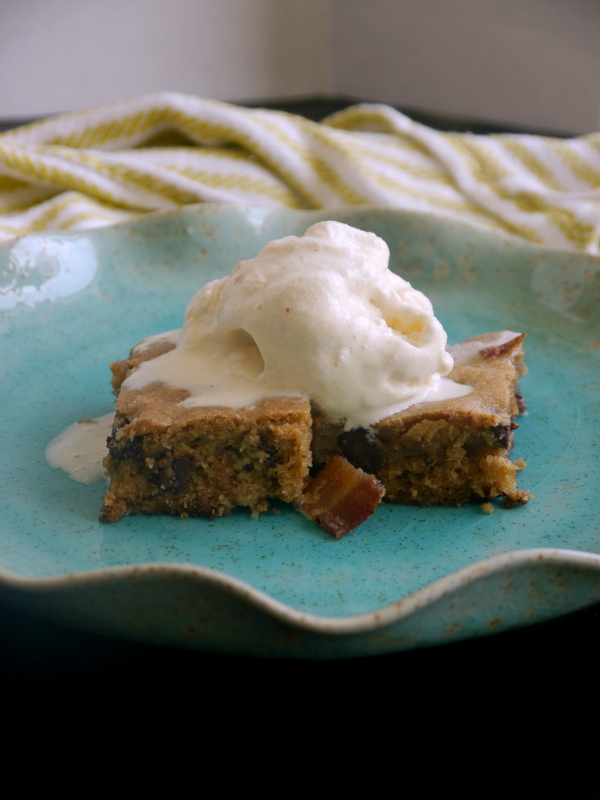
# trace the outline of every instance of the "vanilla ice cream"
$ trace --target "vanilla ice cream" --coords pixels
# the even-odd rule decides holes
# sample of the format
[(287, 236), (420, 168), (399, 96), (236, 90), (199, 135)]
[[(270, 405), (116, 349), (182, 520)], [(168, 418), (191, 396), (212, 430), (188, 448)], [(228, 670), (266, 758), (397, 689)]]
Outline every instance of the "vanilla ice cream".
[(329, 416), (346, 419), (346, 428), (365, 427), (415, 403), (464, 395), (471, 389), (444, 378), (451, 370), (454, 362), (446, 349), (446, 335), (427, 298), (388, 268), (389, 248), (380, 237), (338, 222), (328, 221), (315, 224), (301, 237), (289, 236), (269, 243), (255, 258), (240, 262), (228, 277), (210, 283), (194, 296), (186, 312), (184, 328), (173, 351), (142, 364), (124, 383), (134, 389), (158, 380), (189, 390), (185, 405), (216, 405), (241, 408), (269, 396), (307, 395), (318, 409)]

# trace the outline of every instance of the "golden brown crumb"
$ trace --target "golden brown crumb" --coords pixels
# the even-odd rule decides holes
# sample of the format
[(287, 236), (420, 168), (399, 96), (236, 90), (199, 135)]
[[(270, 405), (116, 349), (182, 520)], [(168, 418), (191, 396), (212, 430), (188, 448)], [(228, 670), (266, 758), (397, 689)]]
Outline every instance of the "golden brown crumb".
[(498, 347), (485, 346), (487, 342), (497, 340), (498, 333), (489, 333), (468, 341), (481, 346), (475, 348), (459, 345), (448, 348), (454, 359), (454, 368), (449, 377), (456, 382), (473, 387), (473, 391), (465, 396), (448, 400), (417, 404), (374, 424), (371, 431), (360, 429), (344, 431), (344, 422), (313, 415), (313, 464), (318, 467), (325, 463), (338, 451), (352, 463), (375, 476), (386, 486), (386, 499), (392, 502), (423, 505), (463, 505), (474, 501), (485, 502), (501, 496), (505, 499), (504, 507), (515, 507), (528, 501), (530, 495), (516, 487), (518, 467), (510, 459), (516, 425), (513, 418), (525, 407), (519, 389), (519, 378), (527, 372), (523, 360), (523, 334)]
[(525, 504), (532, 495), (516, 486), (516, 473), (527, 465), (523, 459), (509, 460), (516, 426), (514, 417), (526, 408), (517, 383), (527, 370), (523, 362), (523, 334), (502, 345), (486, 344), (497, 340), (498, 333), (488, 333), (469, 340), (479, 346), (448, 348), (455, 359), (450, 379), (474, 388), (470, 394), (449, 400), (417, 404), (374, 424), (372, 429), (344, 430), (344, 421), (316, 415), (307, 398), (271, 398), (242, 410), (181, 405), (189, 393), (157, 382), (139, 390), (121, 389), (123, 380), (145, 360), (152, 359), (174, 346), (164, 342), (112, 365), (113, 385), (117, 398), (115, 422), (105, 466), (111, 483), (105, 497), (100, 519), (111, 523), (130, 513), (221, 517), (237, 506), (248, 507), (254, 517), (267, 510), (272, 499), (295, 503), (308, 483), (311, 463), (319, 470), (337, 454), (383, 483), (389, 501), (421, 505), (461, 505), (478, 501), (487, 514), (494, 510), (491, 500), (502, 497), (504, 508)]

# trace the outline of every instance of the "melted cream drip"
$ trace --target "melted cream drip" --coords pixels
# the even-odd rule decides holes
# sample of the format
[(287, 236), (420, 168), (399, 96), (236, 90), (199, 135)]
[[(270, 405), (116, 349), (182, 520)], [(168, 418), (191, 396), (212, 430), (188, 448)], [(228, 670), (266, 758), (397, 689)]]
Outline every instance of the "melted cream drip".
[(111, 434), (114, 411), (97, 419), (88, 419), (79, 421), (70, 426), (49, 443), (45, 452), (45, 456), (48, 463), (52, 468), (59, 468), (65, 471), (73, 480), (85, 484), (90, 484), (104, 477), (104, 472), (102, 462), (107, 453), (107, 438)]
[[(238, 375), (233, 375), (228, 371), (226, 362), (215, 359), (207, 359), (177, 348), (162, 356), (143, 363), (126, 381), (127, 389), (137, 389), (154, 382), (162, 382), (170, 386), (187, 390), (191, 395), (180, 404), (187, 406), (220, 406), (238, 409), (251, 406), (268, 397), (303, 396), (302, 392), (291, 391), (284, 387), (266, 390), (251, 379)], [(472, 391), (472, 387), (460, 384), (435, 374), (419, 386), (418, 403), (446, 400), (466, 395)], [(414, 402), (400, 402), (356, 412), (345, 428), (367, 427), (384, 418), (415, 404)]]
[(160, 343), (165, 342), (170, 343), (176, 346), (180, 343), (183, 333), (183, 329), (179, 328), (174, 330), (153, 335), (146, 338), (133, 347), (133, 352), (135, 355), (139, 355), (154, 345)]

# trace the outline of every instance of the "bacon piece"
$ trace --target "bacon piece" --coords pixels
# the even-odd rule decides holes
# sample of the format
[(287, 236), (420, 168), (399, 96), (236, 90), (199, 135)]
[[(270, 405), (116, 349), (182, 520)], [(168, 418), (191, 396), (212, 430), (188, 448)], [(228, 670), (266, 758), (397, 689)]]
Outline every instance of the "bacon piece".
[(335, 455), (308, 485), (295, 507), (306, 517), (319, 524), (336, 539), (353, 530), (372, 514), (385, 493), (385, 488), (375, 477), (352, 465), (340, 455)]
[(524, 341), (526, 334), (521, 334), (516, 337), (508, 341), (501, 345), (495, 345), (482, 348), (479, 352), (482, 357), (487, 359), (494, 358), (511, 353), (516, 348)]

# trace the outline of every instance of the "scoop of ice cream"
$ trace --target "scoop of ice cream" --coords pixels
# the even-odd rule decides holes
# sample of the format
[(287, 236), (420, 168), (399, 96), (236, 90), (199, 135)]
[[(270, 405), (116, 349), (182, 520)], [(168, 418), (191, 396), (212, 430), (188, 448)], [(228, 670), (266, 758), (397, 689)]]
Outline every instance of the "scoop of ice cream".
[(229, 277), (210, 283), (193, 298), (186, 313), (182, 350), (192, 354), (203, 354), (237, 380), (250, 381), (261, 396), (295, 393), (306, 394), (326, 415), (347, 419), (347, 427), (370, 424), (386, 415), (422, 400), (452, 368), (452, 358), (446, 351), (446, 333), (434, 315), (429, 299), (388, 268), (389, 248), (379, 236), (330, 220), (312, 225), (302, 237), (290, 236), (269, 243), (255, 258), (240, 262)]

